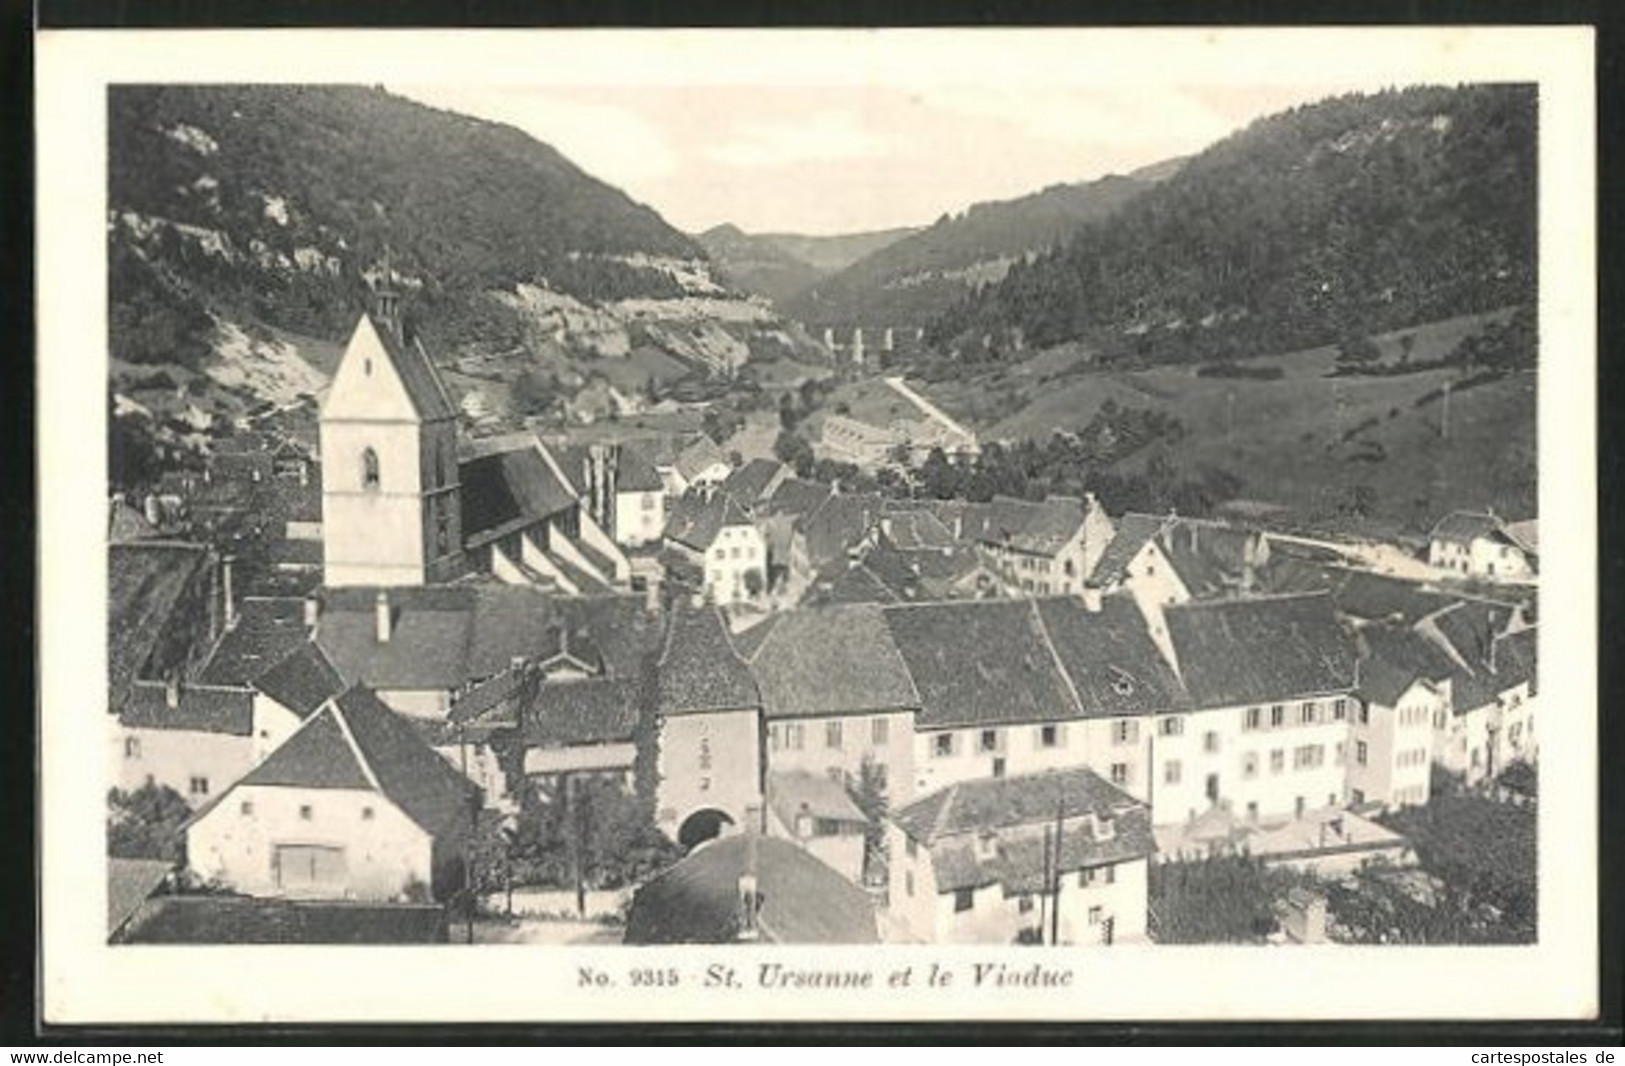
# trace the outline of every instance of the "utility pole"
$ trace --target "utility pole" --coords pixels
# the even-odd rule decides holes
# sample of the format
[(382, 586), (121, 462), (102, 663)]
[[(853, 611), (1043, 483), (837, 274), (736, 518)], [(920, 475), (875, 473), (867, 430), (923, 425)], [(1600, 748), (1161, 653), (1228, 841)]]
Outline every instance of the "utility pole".
[(1444, 440), (1449, 440), (1450, 400), (1452, 384), (1449, 380), (1442, 384), (1442, 436)]
[(1059, 908), (1059, 895), (1061, 884), (1062, 849), (1064, 826), (1064, 793), (1058, 796), (1056, 816), (1054, 858), (1051, 883), (1052, 903), (1050, 914), (1051, 927), (1050, 934), (1050, 946), (1058, 946)]
[(1048, 890), (1051, 879), (1051, 849), (1050, 830), (1047, 825), (1043, 827), (1042, 871), (1043, 881), (1039, 891), (1040, 911), (1038, 930), (1040, 943), (1043, 942), (1048, 922), (1049, 903)]

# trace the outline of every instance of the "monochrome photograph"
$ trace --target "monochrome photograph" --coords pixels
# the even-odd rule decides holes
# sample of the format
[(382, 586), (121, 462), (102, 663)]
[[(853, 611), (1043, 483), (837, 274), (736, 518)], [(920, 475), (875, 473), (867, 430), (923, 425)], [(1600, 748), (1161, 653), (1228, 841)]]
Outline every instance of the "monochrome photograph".
[[(99, 233), (97, 350), (75, 353), (82, 450), (106, 570), (85, 625), (106, 632), (104, 701), (76, 710), (75, 810), (100, 810), (97, 937), (115, 962), (154, 947), (498, 949), (575, 987), (837, 990), (882, 983), (852, 952), (962, 949), (960, 986), (1059, 984), (1180, 949), (1237, 949), (1261, 966), (1316, 956), (1532, 959), (1595, 887), (1544, 878), (1550, 750), (1585, 760), (1596, 713), (1575, 670), (1541, 662), (1546, 626), (1575, 624), (1543, 580), (1590, 511), (1542, 513), (1553, 498), (1548, 388), (1590, 387), (1590, 351), (1553, 343), (1548, 189), (1552, 106), (1539, 77), (1294, 66), (1288, 73), (1025, 84), (979, 70), (977, 33), (942, 32), (968, 61), (948, 73), (909, 35), (860, 41), (873, 63), (842, 75), (582, 78), (357, 63), (352, 74), (111, 76), (85, 90), (103, 112), (79, 226)], [(722, 965), (645, 965), (623, 949), (723, 947)]]

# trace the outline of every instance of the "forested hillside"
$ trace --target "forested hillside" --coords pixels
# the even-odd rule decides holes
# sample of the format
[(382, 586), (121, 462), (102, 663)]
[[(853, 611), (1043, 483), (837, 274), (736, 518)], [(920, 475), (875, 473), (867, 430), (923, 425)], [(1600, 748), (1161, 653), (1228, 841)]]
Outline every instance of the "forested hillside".
[(777, 302), (811, 285), (824, 275), (825, 271), (792, 254), (770, 238), (748, 234), (731, 224), (723, 224), (700, 233), (696, 239), (705, 249), (726, 282), (742, 291), (758, 294)]
[(1113, 175), (1090, 183), (1056, 185), (1015, 200), (979, 203), (956, 215), (945, 215), (929, 227), (882, 248), (782, 303), (786, 313), (812, 325), (918, 326), (924, 324), (978, 286), (998, 281), (1015, 263), (1057, 245), (1084, 222), (1107, 217), (1154, 182), (1148, 179)]
[(998, 360), (1017, 348), (1086, 340), (1105, 358), (1141, 361), (1227, 360), (1336, 342), (1408, 325), (1533, 301), (1536, 282), (1536, 92), (1531, 85), (1489, 85), (1454, 88), (1429, 87), (1339, 97), (1262, 119), (1199, 154), (1168, 179), (1104, 219), (1085, 225), (1063, 247), (1012, 267), (1000, 282), (968, 295), (929, 326), (927, 339), (961, 357)]
[[(113, 219), (115, 321), (121, 304), (170, 297), (177, 328), (196, 313), (187, 293), (214, 305), (238, 308), (270, 326), (331, 337), (352, 325), (366, 288), (363, 275), (378, 269), (387, 243), (395, 269), (413, 282), (417, 323), (443, 341), (517, 338), (517, 323), (481, 293), (545, 277), (554, 288), (583, 300), (670, 295), (682, 290), (669, 273), (638, 261), (639, 257), (703, 260), (703, 250), (652, 211), (583, 172), (554, 150), (513, 128), (436, 110), (378, 90), (335, 86), (119, 86), (109, 93), (109, 204)], [(160, 353), (139, 332), (114, 331), (114, 354), (135, 363)], [(143, 277), (143, 266), (159, 271), (159, 278)]]

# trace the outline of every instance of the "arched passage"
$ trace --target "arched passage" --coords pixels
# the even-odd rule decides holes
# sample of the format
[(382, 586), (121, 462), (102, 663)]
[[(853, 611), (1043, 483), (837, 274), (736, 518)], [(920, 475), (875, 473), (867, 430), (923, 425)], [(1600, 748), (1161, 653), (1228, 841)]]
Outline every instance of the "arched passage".
[(677, 837), (679, 845), (686, 849), (691, 849), (699, 844), (720, 836), (725, 827), (734, 825), (734, 819), (725, 812), (712, 808), (704, 808), (691, 813), (681, 824)]

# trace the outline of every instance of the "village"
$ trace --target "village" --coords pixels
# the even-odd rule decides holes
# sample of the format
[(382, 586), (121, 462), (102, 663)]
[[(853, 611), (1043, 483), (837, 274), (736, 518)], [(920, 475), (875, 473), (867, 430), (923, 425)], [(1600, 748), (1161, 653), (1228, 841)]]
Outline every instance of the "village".
[[(1326, 941), (1329, 903), (1317, 885), (1380, 869), (1413, 902), (1445, 894), (1392, 816), (1438, 803), (1444, 788), (1492, 804), (1532, 804), (1537, 742), (1537, 526), (1484, 511), (1440, 514), (1424, 550), (1175, 514), (1108, 513), (1095, 498), (899, 499), (807, 479), (772, 458), (735, 462), (707, 437), (580, 441), (530, 432), (471, 438), (430, 354), (402, 332), (399, 298), (385, 282), (355, 328), (322, 405), (316, 440), (247, 428), (158, 494), (111, 501), (108, 744), (112, 765), (109, 939), (118, 944), (230, 940), (1090, 944), (1166, 943), (1177, 923), (1156, 902), (1176, 873), (1222, 860), (1298, 876), (1260, 937), (1277, 943)], [(833, 415), (823, 430), (828, 454), (863, 465), (976, 453), (976, 436), (922, 400), (914, 427), (866, 427)], [(267, 546), (251, 578), (246, 542)]]

